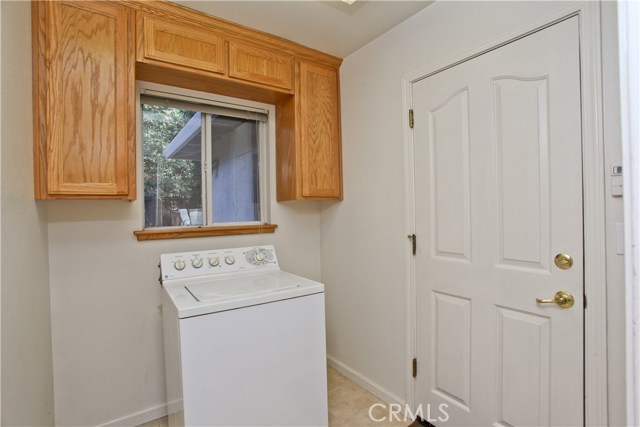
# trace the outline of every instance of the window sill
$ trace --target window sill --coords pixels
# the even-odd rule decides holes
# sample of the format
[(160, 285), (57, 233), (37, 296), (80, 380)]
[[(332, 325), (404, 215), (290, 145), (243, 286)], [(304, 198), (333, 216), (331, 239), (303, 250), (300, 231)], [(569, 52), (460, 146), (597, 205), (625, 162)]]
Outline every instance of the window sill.
[(173, 239), (217, 236), (256, 234), (274, 233), (277, 225), (273, 224), (261, 224), (257, 225), (218, 226), (200, 227), (173, 228), (169, 229), (164, 228), (156, 229), (148, 229), (133, 231), (138, 241)]

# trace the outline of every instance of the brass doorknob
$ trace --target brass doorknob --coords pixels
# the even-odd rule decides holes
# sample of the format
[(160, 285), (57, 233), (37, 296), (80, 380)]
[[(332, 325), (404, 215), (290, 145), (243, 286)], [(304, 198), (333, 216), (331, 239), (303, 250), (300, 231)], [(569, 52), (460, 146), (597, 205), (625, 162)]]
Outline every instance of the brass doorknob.
[(557, 267), (564, 270), (569, 269), (573, 266), (573, 259), (570, 255), (563, 253), (559, 253), (555, 256), (554, 261)]
[(557, 292), (556, 293), (553, 299), (543, 300), (545, 299), (536, 298), (536, 302), (539, 304), (556, 304), (562, 308), (571, 308), (574, 304), (575, 300), (572, 294), (566, 291), (562, 290)]

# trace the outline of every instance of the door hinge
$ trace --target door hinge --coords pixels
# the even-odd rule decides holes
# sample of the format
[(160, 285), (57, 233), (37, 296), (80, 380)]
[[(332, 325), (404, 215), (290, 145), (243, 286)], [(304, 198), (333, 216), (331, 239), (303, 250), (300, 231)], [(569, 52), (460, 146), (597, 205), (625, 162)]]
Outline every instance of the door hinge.
[(416, 255), (416, 241), (417, 239), (415, 234), (411, 234), (407, 236), (410, 240), (411, 238), (412, 250), (412, 254), (415, 255)]
[(586, 295), (583, 295), (583, 308), (586, 309), (587, 307), (587, 299)]
[(409, 127), (412, 128), (414, 127), (414, 111), (415, 110), (411, 109), (409, 111)]
[(415, 358), (413, 358), (412, 363), (412, 372), (413, 378), (416, 378), (417, 374), (417, 359)]

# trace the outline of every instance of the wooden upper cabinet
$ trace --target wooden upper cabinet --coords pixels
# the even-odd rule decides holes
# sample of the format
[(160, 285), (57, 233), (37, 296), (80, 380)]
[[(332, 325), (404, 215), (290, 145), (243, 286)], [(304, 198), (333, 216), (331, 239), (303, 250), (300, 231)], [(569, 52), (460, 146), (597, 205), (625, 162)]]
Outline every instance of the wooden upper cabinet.
[(301, 161), (302, 197), (307, 198), (342, 198), (341, 157), (338, 81), (337, 70), (327, 67), (307, 62), (301, 62), (299, 68), (299, 83), (298, 94), (299, 100)]
[(135, 118), (134, 41), (130, 31), (133, 27), (133, 15), (127, 7), (111, 2), (46, 1), (32, 3), (33, 42), (35, 198), (76, 198), (135, 199)]
[(293, 56), (283, 54), (267, 49), (249, 45), (234, 41), (229, 41), (229, 77), (276, 87), (288, 90), (293, 89)]
[(177, 66), (181, 68), (190, 68), (220, 74), (227, 74), (227, 58), (224, 38), (218, 32), (201, 29), (179, 21), (173, 21), (139, 12), (138, 24), (142, 29), (143, 51), (143, 58), (137, 58), (142, 61), (151, 60), (159, 61)]
[(281, 201), (311, 199), (342, 199), (342, 174), (338, 69), (306, 61), (299, 61), (295, 97), (291, 100), (286, 100), (278, 104), (276, 121), (277, 141), (277, 199)]
[(34, 155), (35, 197), (39, 199), (136, 199), (136, 131), (135, 80), (138, 79), (276, 105), (277, 200), (342, 199), (342, 177), (338, 72), (340, 59), (273, 36), (190, 10), (167, 1), (99, 1), (49, 0), (32, 2), (34, 115)]

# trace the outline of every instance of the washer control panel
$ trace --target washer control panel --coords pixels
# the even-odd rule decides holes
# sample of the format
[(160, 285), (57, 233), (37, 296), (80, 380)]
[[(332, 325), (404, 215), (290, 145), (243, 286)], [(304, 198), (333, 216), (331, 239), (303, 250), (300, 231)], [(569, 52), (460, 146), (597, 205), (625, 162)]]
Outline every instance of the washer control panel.
[(275, 254), (273, 251), (263, 248), (258, 247), (246, 252), (245, 256), (248, 263), (252, 265), (258, 266), (271, 264), (275, 258)]
[(167, 280), (204, 276), (243, 271), (248, 271), (269, 268), (279, 268), (273, 245), (262, 246), (190, 252), (166, 254), (161, 255), (161, 280)]

